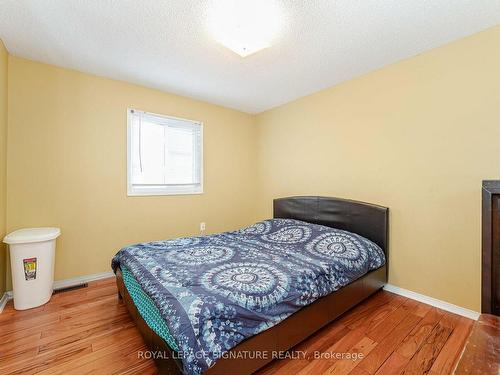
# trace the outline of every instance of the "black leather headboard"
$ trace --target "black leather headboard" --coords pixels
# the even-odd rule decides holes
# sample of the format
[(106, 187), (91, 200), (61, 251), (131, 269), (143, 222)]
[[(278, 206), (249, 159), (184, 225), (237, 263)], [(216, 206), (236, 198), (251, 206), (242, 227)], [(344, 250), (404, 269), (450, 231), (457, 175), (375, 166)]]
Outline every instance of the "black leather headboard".
[(275, 199), (273, 203), (273, 214), (274, 218), (284, 218), (295, 219), (345, 230), (356, 233), (373, 241), (383, 249), (387, 257), (388, 253), (388, 208), (372, 204), (350, 200), (337, 198), (312, 196), (298, 196)]

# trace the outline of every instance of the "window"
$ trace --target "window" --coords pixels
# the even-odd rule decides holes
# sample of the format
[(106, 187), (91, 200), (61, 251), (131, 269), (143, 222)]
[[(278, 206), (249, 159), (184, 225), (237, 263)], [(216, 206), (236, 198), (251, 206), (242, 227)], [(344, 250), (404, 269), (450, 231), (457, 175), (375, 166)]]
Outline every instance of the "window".
[(202, 144), (203, 130), (200, 122), (170, 117), (129, 109), (128, 114), (128, 195), (159, 195), (182, 194), (198, 194), (203, 192), (202, 173)]

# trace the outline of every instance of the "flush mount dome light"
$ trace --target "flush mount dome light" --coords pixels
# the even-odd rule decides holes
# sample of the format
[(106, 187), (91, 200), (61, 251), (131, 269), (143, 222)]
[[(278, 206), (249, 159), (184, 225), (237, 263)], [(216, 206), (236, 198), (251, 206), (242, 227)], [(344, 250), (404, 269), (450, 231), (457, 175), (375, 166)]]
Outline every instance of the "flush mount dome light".
[(281, 13), (277, 4), (271, 0), (215, 0), (209, 14), (209, 28), (216, 41), (239, 55), (245, 57), (263, 49), (268, 48), (273, 40), (277, 35), (281, 27)]

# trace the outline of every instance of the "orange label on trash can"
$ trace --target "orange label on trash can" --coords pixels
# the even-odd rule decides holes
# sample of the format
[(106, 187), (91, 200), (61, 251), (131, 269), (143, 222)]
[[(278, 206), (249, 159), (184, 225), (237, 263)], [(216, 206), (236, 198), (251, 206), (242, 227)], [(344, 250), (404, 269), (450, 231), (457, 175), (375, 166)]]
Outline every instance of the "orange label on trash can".
[(37, 258), (26, 258), (28, 259), (23, 259), (24, 271), (26, 280), (32, 280), (36, 279), (37, 262)]

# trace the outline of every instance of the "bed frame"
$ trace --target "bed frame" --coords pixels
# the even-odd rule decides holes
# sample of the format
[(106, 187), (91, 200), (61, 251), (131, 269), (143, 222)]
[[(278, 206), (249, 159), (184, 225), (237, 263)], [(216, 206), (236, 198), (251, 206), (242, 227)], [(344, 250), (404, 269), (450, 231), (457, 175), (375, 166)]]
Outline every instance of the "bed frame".
[[(287, 351), (383, 287), (387, 281), (387, 262), (384, 266), (367, 274), (350, 284), (306, 306), (275, 326), (243, 341), (231, 350), (232, 358), (222, 358), (204, 373), (208, 375), (229, 374), (250, 374), (261, 368), (273, 360), (276, 352)], [(388, 260), (388, 208), (366, 203), (336, 198), (310, 196), (280, 198), (274, 200), (274, 218), (289, 218), (346, 230), (359, 234), (373, 241), (383, 249)], [(120, 268), (116, 275), (119, 294), (141, 333), (149, 349), (158, 353), (160, 358), (154, 359), (161, 374), (177, 375), (181, 373), (182, 366), (180, 361), (164, 341), (152, 330), (147, 325), (140, 315), (124, 285)], [(260, 358), (248, 354), (256, 351), (263, 353)]]

